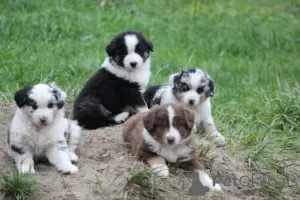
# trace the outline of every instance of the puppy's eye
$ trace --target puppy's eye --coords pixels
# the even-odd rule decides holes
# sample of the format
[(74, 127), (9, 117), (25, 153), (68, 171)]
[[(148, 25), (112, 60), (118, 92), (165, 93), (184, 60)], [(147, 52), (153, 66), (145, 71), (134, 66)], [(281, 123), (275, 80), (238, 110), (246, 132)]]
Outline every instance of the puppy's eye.
[(48, 108), (53, 108), (54, 104), (53, 103), (49, 103), (48, 106)]
[(177, 119), (174, 119), (173, 121), (173, 125), (178, 125), (179, 124)]
[(39, 107), (35, 104), (33, 104), (32, 107), (33, 110), (35, 110)]
[(164, 125), (162, 123), (158, 123), (154, 125), (156, 126), (154, 127), (160, 127)]
[(187, 84), (183, 83), (181, 86), (183, 92), (185, 92), (189, 90), (189, 86)]
[(164, 121), (160, 121), (156, 123), (155, 126), (155, 127), (160, 128), (165, 126), (168, 124)]
[(197, 89), (197, 91), (200, 95), (201, 92), (202, 94), (204, 90), (204, 86), (200, 87)]
[(185, 123), (181, 120), (174, 120), (173, 123), (174, 127), (175, 125), (179, 125), (179, 126), (184, 124)]

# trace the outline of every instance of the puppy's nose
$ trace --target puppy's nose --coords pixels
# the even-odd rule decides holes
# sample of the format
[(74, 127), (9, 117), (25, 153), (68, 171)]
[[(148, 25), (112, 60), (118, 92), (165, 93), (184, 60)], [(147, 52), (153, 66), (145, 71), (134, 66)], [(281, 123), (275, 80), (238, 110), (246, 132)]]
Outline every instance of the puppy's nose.
[(131, 67), (135, 68), (137, 64), (137, 62), (130, 62)]
[(175, 137), (171, 136), (169, 136), (167, 137), (167, 141), (169, 144), (173, 144), (175, 140)]
[(41, 119), (40, 117), (40, 121), (42, 124), (46, 123), (46, 119), (47, 118), (43, 117)]
[(189, 104), (192, 105), (194, 105), (195, 101), (196, 100), (189, 100)]

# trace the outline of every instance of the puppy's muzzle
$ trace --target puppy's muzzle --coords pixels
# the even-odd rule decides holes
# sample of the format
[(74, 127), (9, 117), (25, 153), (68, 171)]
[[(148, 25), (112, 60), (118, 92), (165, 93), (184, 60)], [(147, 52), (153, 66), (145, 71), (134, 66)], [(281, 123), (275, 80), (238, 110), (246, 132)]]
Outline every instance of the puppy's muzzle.
[(41, 117), (40, 119), (40, 123), (44, 125), (48, 122), (47, 121), (46, 117)]
[(193, 106), (195, 104), (195, 100), (190, 99), (189, 101), (189, 105)]
[(137, 66), (137, 62), (130, 62), (130, 66), (133, 68), (135, 68)]
[(175, 140), (175, 137), (173, 136), (167, 136), (167, 140), (168, 144), (173, 144)]

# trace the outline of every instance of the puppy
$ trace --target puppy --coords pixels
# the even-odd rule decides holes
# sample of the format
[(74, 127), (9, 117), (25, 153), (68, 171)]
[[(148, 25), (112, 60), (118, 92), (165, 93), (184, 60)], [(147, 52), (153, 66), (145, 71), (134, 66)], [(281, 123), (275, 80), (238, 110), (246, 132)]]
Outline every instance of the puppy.
[(214, 122), (213, 118), (211, 114), (211, 103), (210, 99), (214, 94), (215, 87), (213, 82), (209, 75), (205, 72), (199, 69), (188, 69), (171, 75), (169, 79), (169, 84), (153, 86), (148, 88), (144, 93), (144, 97), (149, 108), (156, 104), (181, 103), (185, 105), (191, 110), (193, 111), (196, 117), (195, 123), (197, 127), (202, 130), (207, 134), (208, 138), (212, 138), (217, 146), (224, 146), (226, 143), (225, 138), (217, 129)]
[(46, 157), (51, 164), (55, 165), (58, 170), (67, 173), (74, 173), (78, 171), (78, 168), (71, 163), (77, 161), (78, 157), (75, 152), (79, 146), (82, 130), (76, 121), (69, 120), (64, 117), (64, 112), (63, 108), (66, 98), (66, 94), (58, 87), (53, 83), (49, 85), (43, 84), (38, 84), (34, 86), (26, 86), (15, 93), (14, 100), (18, 107), (12, 121), (8, 134), (9, 155), (12, 157), (18, 170), (23, 173), (35, 173), (34, 160)]
[(150, 54), (153, 50), (153, 46), (151, 42), (145, 38), (142, 33), (129, 31), (127, 32), (123, 32), (116, 36), (114, 38), (106, 47), (106, 51), (108, 55), (99, 71), (92, 77), (88, 80), (83, 88), (80, 92), (74, 104), (73, 114), (73, 118), (77, 120), (79, 125), (87, 129), (94, 129), (121, 123), (125, 121), (130, 115), (148, 110), (142, 94), (150, 79)]
[(193, 112), (192, 112), (184, 106), (179, 104), (164, 104), (166, 105), (154, 106), (147, 112), (138, 114), (128, 119), (124, 124), (122, 133), (125, 142), (127, 142), (130, 149), (140, 158), (144, 160), (159, 176), (166, 177), (169, 175), (169, 170), (166, 161), (172, 163), (178, 163), (187, 170), (198, 172), (201, 183), (213, 190), (221, 190), (221, 186), (217, 184), (213, 185), (213, 181), (205, 171), (203, 165), (199, 162), (196, 150), (196, 146), (194, 136), (195, 129), (194, 120), (195, 120)]

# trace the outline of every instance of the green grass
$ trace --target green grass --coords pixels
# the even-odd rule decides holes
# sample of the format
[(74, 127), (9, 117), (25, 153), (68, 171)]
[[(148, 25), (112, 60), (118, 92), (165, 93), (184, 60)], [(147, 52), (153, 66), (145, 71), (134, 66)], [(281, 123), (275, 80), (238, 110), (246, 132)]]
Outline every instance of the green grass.
[[(106, 54), (104, 49), (113, 36), (121, 31), (130, 30), (142, 31), (154, 43), (154, 52), (152, 56), (152, 73), (151, 84), (164, 83), (170, 74), (177, 71), (182, 67), (198, 66), (208, 71), (215, 81), (217, 89), (213, 102), (213, 111), (216, 122), (221, 132), (228, 138), (231, 151), (243, 155), (250, 169), (269, 174), (279, 174), (283, 176), (298, 174), (299, 165), (292, 164), (299, 160), (300, 144), (299, 132), (300, 128), (300, 88), (299, 84), (300, 74), (300, 2), (296, 0), (188, 0), (125, 0), (121, 1), (113, 0), (111, 6), (99, 7), (101, 0), (45, 0), (41, 1), (31, 0), (0, 1), (0, 94), (3, 101), (10, 101), (14, 91), (27, 83), (31, 84), (54, 81), (67, 92), (70, 100), (74, 99), (78, 90), (91, 75), (98, 69)], [(264, 196), (272, 198), (281, 194), (277, 188), (271, 186), (267, 189), (261, 190)]]
[[(148, 200), (153, 199), (183, 199), (188, 200), (199, 199), (199, 197), (195, 198), (187, 195), (187, 192), (192, 185), (192, 180), (191, 173), (183, 170), (177, 167), (171, 165), (169, 169), (171, 173), (168, 178), (159, 177), (153, 170), (143, 170), (135, 172), (127, 182), (125, 188), (126, 194), (124, 195), (124, 199), (131, 199), (129, 200), (138, 199)], [(225, 194), (215, 191), (210, 193), (210, 197), (214, 197), (209, 199), (217, 199), (222, 200)], [(207, 199), (205, 197), (202, 199)]]
[(139, 186), (142, 187), (146, 188), (151, 186), (151, 178), (153, 174), (151, 171), (140, 171), (136, 173), (129, 179), (131, 180), (128, 180), (128, 184), (134, 184)]
[(103, 182), (102, 182), (98, 176), (99, 175), (95, 175), (95, 180), (90, 180), (87, 182), (92, 183), (100, 187), (101, 187)]
[(0, 191), (4, 193), (6, 197), (11, 197), (12, 199), (19, 200), (27, 200), (34, 199), (40, 190), (42, 185), (37, 181), (31, 177), (27, 174), (22, 174), (17, 172), (13, 172), (13, 173), (2, 175), (1, 180), (0, 187)]
[(159, 198), (160, 194), (157, 190), (157, 186), (156, 182), (158, 178), (155, 175), (152, 171), (142, 170), (144, 171), (139, 171), (133, 174), (131, 178), (127, 181), (127, 184), (125, 188), (128, 193), (130, 198), (137, 197), (135, 198), (153, 199), (154, 197)]
[(127, 193), (124, 198), (127, 199), (143, 199), (147, 200), (154, 199), (174, 199), (179, 197), (180, 194), (181, 196), (182, 190), (180, 183), (187, 180), (180, 179), (172, 176), (167, 179), (157, 176), (155, 172), (151, 170), (142, 170), (134, 173), (131, 177), (127, 182), (125, 189)]

